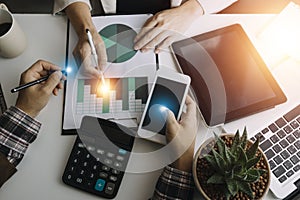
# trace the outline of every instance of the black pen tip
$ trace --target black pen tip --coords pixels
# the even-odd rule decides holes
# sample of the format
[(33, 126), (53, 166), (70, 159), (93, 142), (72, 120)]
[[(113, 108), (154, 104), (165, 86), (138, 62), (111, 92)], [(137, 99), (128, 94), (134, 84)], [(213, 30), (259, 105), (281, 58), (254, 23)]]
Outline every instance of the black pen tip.
[(89, 29), (86, 29), (86, 33), (90, 32), (89, 31)]
[(15, 93), (16, 91), (16, 89), (11, 89), (11, 93)]

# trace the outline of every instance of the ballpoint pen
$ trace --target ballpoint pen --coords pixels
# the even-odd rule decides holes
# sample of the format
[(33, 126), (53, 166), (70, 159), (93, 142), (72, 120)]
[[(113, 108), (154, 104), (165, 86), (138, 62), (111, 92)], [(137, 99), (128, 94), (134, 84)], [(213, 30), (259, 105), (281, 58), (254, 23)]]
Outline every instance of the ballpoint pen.
[[(54, 72), (56, 71), (51, 71), (49, 74), (41, 78), (34, 81), (29, 82), (25, 84), (19, 86), (11, 90), (11, 93), (14, 93), (27, 88), (32, 86), (43, 82), (47, 80), (53, 72)], [(66, 71), (66, 70), (61, 70), (61, 71), (65, 76), (67, 72)]]
[[(95, 64), (98, 66), (98, 56), (96, 52), (96, 48), (95, 48), (91, 33), (90, 33), (89, 29), (86, 29), (86, 31), (89, 43), (91, 48), (91, 52), (94, 59)], [(103, 71), (100, 69), (99, 68), (102, 84), (106, 85), (105, 84), (105, 81)]]

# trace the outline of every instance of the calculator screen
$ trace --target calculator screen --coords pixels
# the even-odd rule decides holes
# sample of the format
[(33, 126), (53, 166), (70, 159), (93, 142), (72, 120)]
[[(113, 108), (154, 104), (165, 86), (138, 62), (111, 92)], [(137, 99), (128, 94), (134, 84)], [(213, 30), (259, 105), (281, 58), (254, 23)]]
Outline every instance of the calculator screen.
[(94, 143), (96, 143), (96, 145), (106, 145), (111, 144), (109, 145), (115, 144), (113, 145), (127, 150), (131, 150), (134, 140), (134, 136), (135, 134), (129, 129), (119, 124), (99, 118), (85, 116), (82, 121), (81, 126), (81, 128), (77, 131), (83, 142)]

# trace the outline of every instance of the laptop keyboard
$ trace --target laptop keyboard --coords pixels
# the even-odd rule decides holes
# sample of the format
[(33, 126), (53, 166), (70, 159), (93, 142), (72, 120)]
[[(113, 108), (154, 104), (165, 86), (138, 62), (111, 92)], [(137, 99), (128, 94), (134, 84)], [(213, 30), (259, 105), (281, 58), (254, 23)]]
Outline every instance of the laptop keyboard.
[(280, 183), (284, 183), (296, 173), (300, 170), (300, 105), (299, 105), (278, 119), (251, 138), (252, 141), (255, 141), (258, 137), (260, 140), (260, 147), (264, 152), (267, 158), (273, 175), (277, 178)]

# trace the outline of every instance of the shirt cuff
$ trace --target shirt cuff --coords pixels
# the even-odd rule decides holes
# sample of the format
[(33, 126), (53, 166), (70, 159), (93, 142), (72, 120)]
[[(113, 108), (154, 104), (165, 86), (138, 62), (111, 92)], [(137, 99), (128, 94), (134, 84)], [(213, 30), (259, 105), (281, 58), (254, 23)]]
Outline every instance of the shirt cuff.
[(16, 107), (11, 107), (0, 116), (0, 144), (20, 154), (24, 154), (27, 149), (28, 145), (33, 142), (36, 138), (42, 124), (31, 117), (21, 110)]
[(58, 14), (58, 13), (63, 11), (66, 7), (73, 3), (80, 2), (86, 3), (89, 7), (90, 11), (91, 10), (91, 6), (89, 0), (55, 0), (54, 4), (53, 13), (54, 14)]
[(193, 199), (194, 183), (192, 173), (187, 172), (176, 169), (169, 166), (166, 166), (163, 171), (156, 185), (155, 191), (154, 194), (153, 199), (157, 200), (164, 199), (174, 199)]
[(201, 5), (204, 12), (204, 14), (211, 14), (219, 12), (232, 4), (238, 0), (213, 0), (215, 1), (209, 0), (197, 0), (200, 4)]

